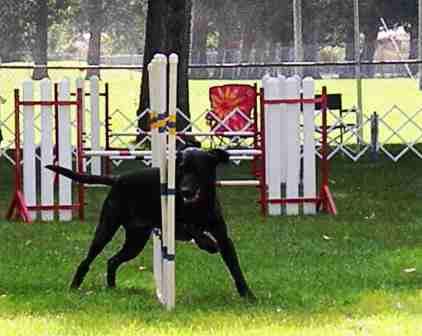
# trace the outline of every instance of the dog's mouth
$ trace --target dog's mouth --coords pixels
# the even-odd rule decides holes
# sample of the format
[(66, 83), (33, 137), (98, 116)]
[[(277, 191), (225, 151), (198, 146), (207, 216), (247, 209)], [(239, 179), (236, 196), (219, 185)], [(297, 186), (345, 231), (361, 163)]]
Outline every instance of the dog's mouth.
[(200, 200), (200, 190), (199, 188), (194, 191), (188, 190), (182, 190), (182, 194), (183, 200), (185, 204), (193, 204)]

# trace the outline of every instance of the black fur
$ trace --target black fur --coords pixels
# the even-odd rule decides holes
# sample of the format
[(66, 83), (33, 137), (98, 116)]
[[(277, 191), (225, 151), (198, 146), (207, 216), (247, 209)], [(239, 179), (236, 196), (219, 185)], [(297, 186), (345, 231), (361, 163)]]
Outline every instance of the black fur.
[[(111, 185), (111, 189), (104, 202), (101, 213), (100, 220), (86, 258), (80, 264), (72, 281), (71, 288), (79, 288), (93, 261), (111, 239), (122, 224), (126, 232), (126, 240), (121, 250), (108, 261), (107, 274), (107, 285), (115, 288), (116, 280), (116, 271), (121, 264), (134, 258), (142, 251), (148, 240), (153, 229), (161, 227), (161, 215), (159, 170), (155, 168), (148, 168), (120, 176), (101, 176), (78, 174), (65, 168), (54, 166), (45, 166), (49, 169), (70, 178), (78, 183)], [(234, 245), (228, 234), (227, 229), (217, 197), (215, 185), (216, 177), (216, 168), (219, 163), (228, 162), (229, 158), (227, 152), (220, 150), (214, 150), (206, 151), (198, 149), (187, 149), (178, 153), (176, 173), (176, 239), (184, 241), (194, 240), (198, 247), (210, 253), (220, 253), (233, 278), (239, 294), (244, 297), (255, 298), (247, 284), (240, 267)]]

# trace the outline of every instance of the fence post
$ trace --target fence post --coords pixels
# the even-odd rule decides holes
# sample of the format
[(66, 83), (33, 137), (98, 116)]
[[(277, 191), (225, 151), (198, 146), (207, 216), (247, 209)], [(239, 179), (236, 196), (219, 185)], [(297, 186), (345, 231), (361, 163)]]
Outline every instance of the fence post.
[(378, 160), (379, 142), (378, 144), (379, 136), (379, 120), (378, 115), (375, 111), (371, 116), (371, 158), (374, 162)]

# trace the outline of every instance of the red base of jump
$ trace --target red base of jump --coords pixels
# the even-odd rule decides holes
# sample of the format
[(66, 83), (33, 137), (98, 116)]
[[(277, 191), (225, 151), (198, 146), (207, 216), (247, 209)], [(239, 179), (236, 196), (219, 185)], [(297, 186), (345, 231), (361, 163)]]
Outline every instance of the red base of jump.
[(315, 198), (308, 198), (304, 197), (294, 198), (269, 199), (259, 201), (261, 204), (263, 213), (265, 216), (268, 212), (268, 204), (277, 204), (281, 205), (286, 204), (295, 204), (316, 203), (318, 211), (333, 215), (337, 215), (337, 209), (331, 191), (327, 185), (321, 188), (319, 196)]
[(36, 211), (47, 210), (55, 211), (56, 212), (60, 210), (73, 210), (73, 211), (81, 209), (80, 204), (64, 205), (55, 204), (53, 205), (44, 205), (28, 206), (25, 201), (21, 191), (17, 190), (13, 198), (10, 206), (6, 215), (6, 220), (20, 220), (26, 223), (31, 223), (32, 221), (29, 211), (32, 210)]
[(329, 214), (336, 215), (337, 215), (337, 209), (335, 204), (334, 199), (328, 185), (326, 185), (322, 187), (320, 194), (320, 200), (317, 204), (318, 209), (323, 211)]
[(31, 218), (29, 214), (28, 208), (25, 202), (24, 198), (22, 194), (19, 190), (17, 190), (13, 198), (10, 206), (6, 215), (6, 219), (8, 220), (12, 220), (14, 213), (15, 215), (14, 219), (19, 220), (19, 219), (26, 223), (30, 223), (31, 222)]

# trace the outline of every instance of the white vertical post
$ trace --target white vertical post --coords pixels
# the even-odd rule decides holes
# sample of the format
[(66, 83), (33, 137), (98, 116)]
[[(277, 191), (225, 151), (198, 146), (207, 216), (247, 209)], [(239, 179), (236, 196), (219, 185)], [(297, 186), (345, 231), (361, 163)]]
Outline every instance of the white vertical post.
[[(315, 103), (310, 104), (303, 104), (303, 179), (303, 196), (306, 198), (316, 198), (316, 170), (315, 147), (315, 141), (314, 137), (315, 129), (315, 121), (314, 117), (315, 111)], [(315, 84), (313, 78), (308, 77), (303, 80), (303, 99), (314, 99), (315, 93)], [(304, 214), (316, 214), (316, 203), (304, 203), (303, 210)]]
[[(36, 206), (36, 156), (35, 133), (35, 125), (34, 106), (23, 106), (23, 188), (24, 196), (27, 206)], [(33, 101), (33, 82), (29, 80), (23, 82), (23, 102), (29, 102)], [(29, 213), (32, 221), (37, 217), (37, 211), (30, 210)]]
[[(86, 103), (85, 94), (85, 81), (83, 78), (79, 77), (76, 80), (76, 93), (78, 89), (81, 89), (82, 93), (82, 132), (85, 133), (86, 131), (86, 126), (85, 119), (86, 121), (85, 115), (86, 111), (87, 111), (85, 103)], [(85, 158), (83, 160), (83, 171), (87, 171), (87, 162)]]
[[(100, 123), (99, 102), (100, 98), (99, 93), (99, 78), (96, 76), (90, 76), (90, 100), (91, 122), (91, 146), (92, 150), (100, 150)], [(91, 173), (97, 175), (101, 175), (101, 157), (92, 157), (91, 160)]]
[[(268, 194), (270, 199), (281, 199), (282, 165), (280, 153), (281, 141), (281, 134), (280, 130), (281, 120), (281, 106), (279, 105), (267, 104), (265, 108), (266, 141), (266, 172), (268, 187)], [(284, 80), (271, 77), (264, 81), (265, 99), (270, 100), (280, 99), (280, 86), (283, 81)], [(281, 206), (273, 204), (269, 204), (268, 209), (270, 215), (281, 215)]]
[[(159, 138), (158, 129), (156, 125), (158, 115), (157, 114), (158, 109), (157, 104), (157, 85), (158, 81), (157, 74), (157, 63), (155, 59), (153, 59), (148, 66), (149, 84), (150, 106), (150, 118), (152, 157), (151, 166), (158, 169), (160, 164), (159, 151)], [(162, 282), (162, 241), (160, 235), (162, 233), (154, 232), (153, 235), (153, 269), (157, 296), (160, 302), (163, 303)]]
[[(54, 203), (54, 176), (53, 172), (47, 169), (44, 169), (44, 166), (53, 164), (54, 157), (53, 154), (53, 143), (54, 115), (53, 106), (41, 106), (41, 206), (52, 206)], [(40, 82), (41, 96), (41, 101), (52, 101), (52, 82), (46, 78)], [(41, 210), (41, 220), (49, 221), (54, 219), (54, 210)]]
[[(300, 167), (300, 140), (299, 136), (300, 118), (300, 104), (296, 103), (297, 104), (288, 104), (287, 109), (287, 145), (286, 143), (288, 161), (287, 166), (286, 199), (297, 199), (299, 195), (299, 185), (300, 181), (299, 177)], [(286, 93), (288, 99), (300, 99), (300, 81), (294, 76), (286, 79)], [(299, 212), (298, 204), (286, 204), (286, 215), (297, 215)]]
[[(59, 165), (65, 168), (72, 169), (72, 156), (71, 133), (71, 129), (70, 106), (59, 106), (58, 113), (59, 123), (58, 121), (59, 142), (58, 146), (59, 154)], [(71, 180), (59, 174), (59, 205), (72, 205), (72, 189)], [(64, 79), (59, 84), (59, 101), (70, 101), (70, 84), (68, 79)], [(62, 221), (72, 220), (72, 210), (59, 210), (59, 219)]]
[[(285, 190), (285, 186), (287, 182), (287, 167), (289, 159), (287, 149), (288, 127), (288, 121), (287, 104), (281, 104), (279, 114), (280, 112), (280, 118), (277, 125), (278, 131), (280, 134), (280, 143), (278, 151), (280, 165), (281, 177), (281, 182)], [(278, 87), (280, 99), (287, 99), (286, 81), (286, 77), (278, 75), (279, 82)], [(285, 191), (282, 190), (282, 196), (284, 195)]]
[(162, 263), (163, 261), (162, 286), (164, 303), (165, 305), (168, 297), (166, 285), (168, 281), (168, 276), (167, 263), (164, 261), (168, 254), (168, 228), (167, 205), (167, 160), (166, 147), (167, 143), (166, 130), (167, 93), (167, 57), (162, 54), (156, 54), (155, 57), (157, 61), (158, 75), (157, 105), (158, 109), (159, 131), (160, 164), (161, 203), (162, 225), (162, 244), (164, 253)]
[(175, 164), (176, 160), (176, 120), (177, 98), (177, 78), (178, 56), (175, 54), (171, 54), (169, 58), (169, 112), (168, 135), (168, 210), (167, 218), (168, 222), (167, 237), (167, 245), (168, 257), (165, 261), (167, 272), (167, 297), (166, 304), (168, 309), (174, 308), (175, 304), (175, 263), (174, 259), (175, 253), (175, 189), (175, 174), (176, 168)]

